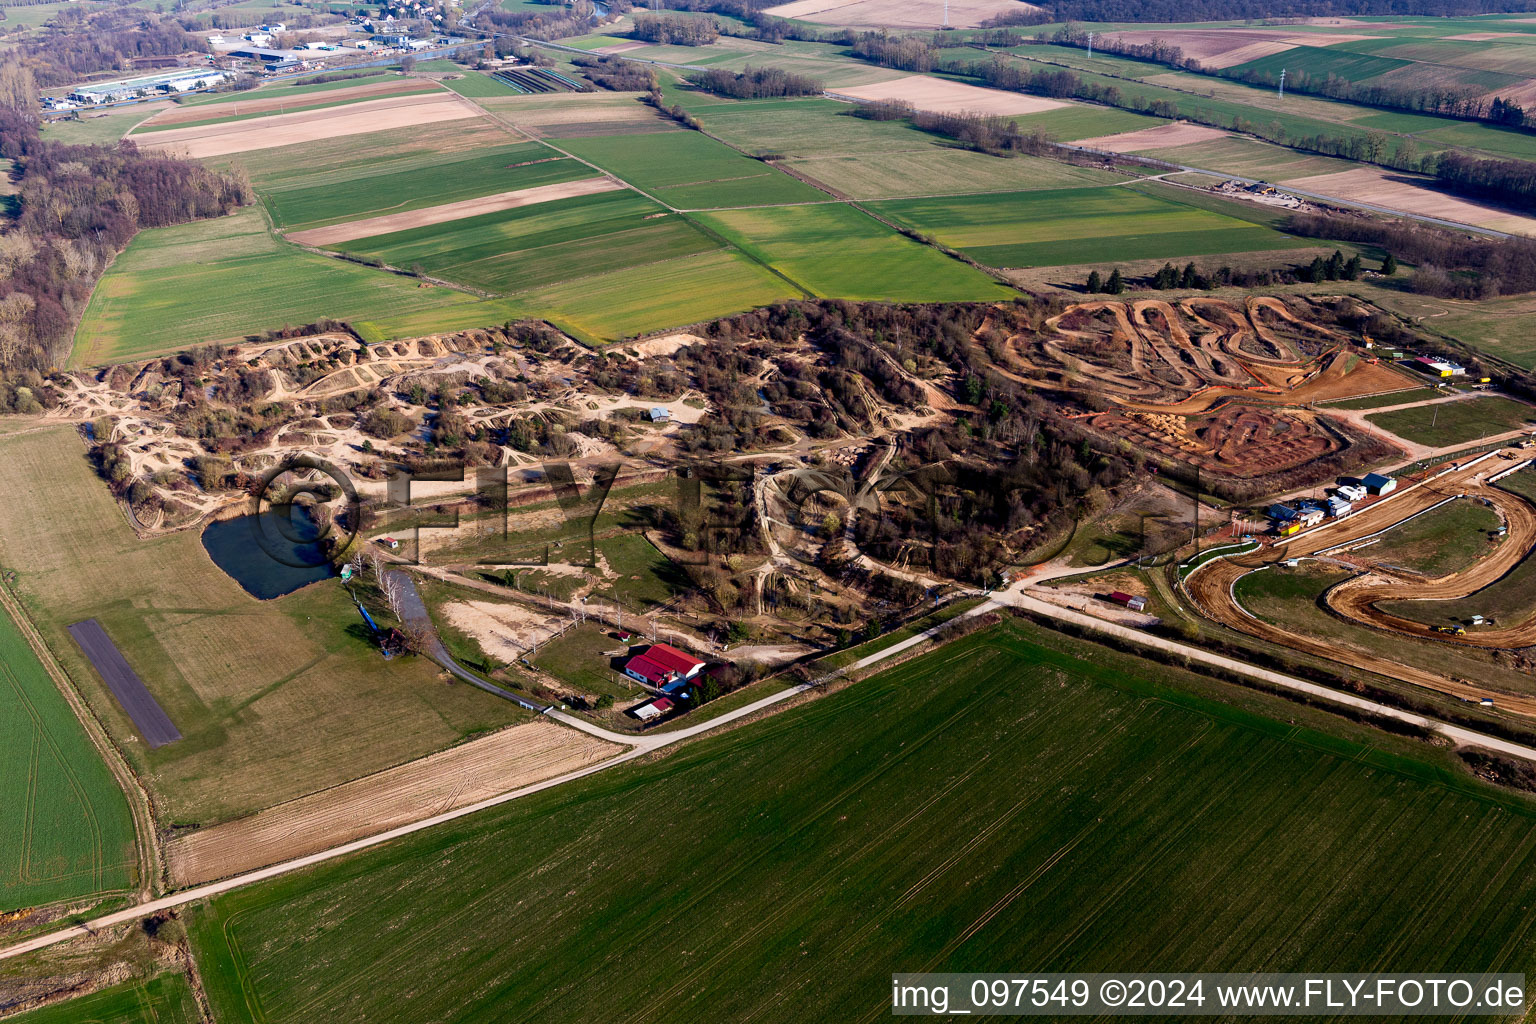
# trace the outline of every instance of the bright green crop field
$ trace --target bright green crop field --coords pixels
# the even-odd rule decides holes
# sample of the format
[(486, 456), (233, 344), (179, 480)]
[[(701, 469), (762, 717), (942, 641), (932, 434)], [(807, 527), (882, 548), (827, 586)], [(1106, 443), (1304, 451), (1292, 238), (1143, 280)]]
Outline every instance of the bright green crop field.
[[(423, 288), (408, 278), (306, 252), (274, 238), (260, 209), (252, 207), (223, 218), (140, 232), (99, 281), (76, 332), (72, 363), (92, 365), (232, 338), (277, 327), (309, 323), (320, 317), (382, 321), (431, 309), (449, 311), (481, 302), (477, 296), (444, 288)], [(480, 325), (506, 319), (493, 316)]]
[(10, 1024), (198, 1024), (201, 1018), (193, 995), (184, 975), (177, 973), (164, 973), (143, 982), (132, 982), (113, 986), (91, 994), (10, 1018)]
[(1286, 248), (1302, 244), (1271, 229), (1232, 217), (1121, 188), (1080, 188), (981, 196), (904, 200), (870, 204), (877, 212), (969, 254), (981, 263), (998, 267), (1049, 266), (1080, 262), (1182, 257)]
[(443, 81), (443, 85), (460, 95), (472, 98), (499, 97), (519, 95), (517, 91), (504, 83), (488, 75), (472, 71), (465, 71), (460, 78)]
[(574, 160), (560, 158), (552, 151), (536, 142), (446, 155), (437, 162), (425, 166), (361, 168), (364, 172), (344, 181), (263, 188), (261, 196), (277, 225), (289, 231), (441, 205), (492, 194), (596, 176), (596, 172)]
[(124, 796), (70, 708), (12, 620), (0, 610), (0, 792), (6, 795), (0, 803), (0, 901), (7, 910), (128, 889), (136, 871), (133, 825)]
[(218, 897), (194, 916), (189, 929), (220, 1022), (482, 1021), (874, 1021), (888, 1016), (892, 971), (1131, 970), (1171, 963), (1183, 970), (1531, 970), (1536, 967), (1536, 809), (1453, 770), (1439, 753), (1024, 626), (1001, 625), (783, 714), (684, 746), (660, 761), (626, 765), (324, 867)]
[(794, 287), (738, 252), (723, 249), (549, 285), (512, 298), (525, 313), (547, 318), (577, 338), (596, 345), (630, 336), (717, 318), (786, 299), (803, 297)]
[(422, 266), (429, 274), (499, 292), (516, 292), (587, 276), (707, 251), (722, 247), (679, 215), (668, 213), (654, 203), (628, 189), (543, 203), (338, 244), (335, 248), (372, 256), (399, 267)]
[(637, 135), (601, 136), (562, 140), (562, 147), (629, 182), (677, 209), (701, 209), (826, 200), (826, 194), (768, 165), (745, 156), (699, 132), (679, 131)]
[(859, 300), (883, 300), (914, 302), (961, 301), (1009, 298), (1014, 293), (977, 269), (905, 237), (861, 211), (841, 203), (725, 211), (695, 216), (737, 246), (816, 295)]
[(1520, 427), (1536, 420), (1536, 408), (1503, 396), (1481, 396), (1468, 399), (1376, 414), (1367, 417), (1375, 426), (1417, 443), (1438, 447), (1471, 442)]
[(1283, 68), (1291, 75), (1304, 74), (1320, 79), (1333, 75), (1355, 83), (1411, 65), (1409, 61), (1332, 48), (1300, 46), (1236, 66), (1235, 71), (1269, 73), (1277, 76)]

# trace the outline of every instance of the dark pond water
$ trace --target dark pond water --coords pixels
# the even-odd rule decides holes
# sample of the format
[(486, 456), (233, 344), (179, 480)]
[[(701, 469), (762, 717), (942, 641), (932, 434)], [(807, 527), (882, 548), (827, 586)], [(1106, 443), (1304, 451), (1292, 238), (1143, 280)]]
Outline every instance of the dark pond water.
[(311, 583), (331, 577), (334, 573), (321, 544), (316, 542), (323, 530), (303, 506), (273, 506), (259, 514), (212, 522), (202, 533), (202, 542), (215, 564), (238, 582), (247, 592), (260, 599), (270, 599), (293, 592)]

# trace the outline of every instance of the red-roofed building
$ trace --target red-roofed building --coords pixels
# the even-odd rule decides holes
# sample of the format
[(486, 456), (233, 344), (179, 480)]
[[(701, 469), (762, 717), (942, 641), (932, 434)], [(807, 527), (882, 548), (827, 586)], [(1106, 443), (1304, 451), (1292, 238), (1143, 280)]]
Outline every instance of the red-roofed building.
[(667, 644), (652, 644), (646, 651), (631, 658), (625, 667), (625, 673), (637, 680), (655, 687), (661, 687), (674, 682), (694, 678), (705, 663)]
[(652, 701), (639, 705), (633, 709), (633, 714), (644, 722), (662, 716), (672, 709), (673, 703), (668, 697), (659, 697)]

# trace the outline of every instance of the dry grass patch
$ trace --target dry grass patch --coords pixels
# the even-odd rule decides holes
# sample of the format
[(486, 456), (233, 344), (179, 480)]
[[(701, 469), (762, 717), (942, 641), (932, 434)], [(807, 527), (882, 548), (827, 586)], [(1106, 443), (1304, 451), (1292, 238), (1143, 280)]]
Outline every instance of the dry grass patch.
[(992, 89), (921, 75), (910, 75), (889, 81), (837, 90), (836, 97), (868, 101), (898, 101), (907, 103), (920, 110), (943, 113), (968, 113), (1009, 116), (1034, 113), (1070, 105), (1062, 101)]
[(1453, 196), (1429, 187), (1429, 180), (1375, 168), (1362, 167), (1347, 171), (1290, 179), (1279, 183), (1284, 187), (1308, 191), (1345, 200), (1371, 204), (1418, 215), (1440, 218), (1497, 230), (1526, 234), (1536, 234), (1536, 217), (1526, 216)]
[(182, 885), (197, 884), (301, 856), (449, 811), (602, 761), (622, 749), (581, 732), (545, 720), (511, 727), (463, 745), (214, 827), (194, 831), (170, 841), (165, 852), (173, 881)]
[(940, 28), (947, 22), (952, 28), (972, 28), (997, 15), (1040, 8), (1014, 0), (935, 0), (797, 0), (766, 10), (768, 14), (822, 24), (874, 28)]
[(1117, 153), (1122, 153), (1169, 148), (1200, 143), (1228, 137), (1228, 133), (1223, 130), (1187, 122), (1176, 121), (1167, 124), (1125, 133), (1074, 140), (1071, 144)]

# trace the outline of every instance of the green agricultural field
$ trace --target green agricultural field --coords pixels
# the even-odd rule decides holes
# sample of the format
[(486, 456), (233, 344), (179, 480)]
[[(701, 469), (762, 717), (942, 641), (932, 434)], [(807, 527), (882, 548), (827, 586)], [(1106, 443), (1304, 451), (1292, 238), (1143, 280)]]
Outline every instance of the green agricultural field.
[(316, 142), (303, 146), (278, 147), (247, 152), (209, 161), (219, 167), (238, 166), (249, 174), (257, 193), (338, 184), (437, 166), (525, 140), (482, 118), (389, 130)]
[(1069, 141), (1134, 131), (1166, 124), (1167, 120), (1118, 109), (1084, 105), (1073, 105), (1022, 116), (1014, 120), (1026, 131), (1040, 131), (1051, 138), (1060, 141)]
[[(110, 267), (93, 292), (76, 333), (72, 364), (91, 365), (170, 351), (283, 326), (308, 323), (322, 317), (377, 322), (439, 310), (449, 315), (480, 303), (479, 297), (445, 288), (422, 288), (408, 278), (307, 252), (274, 238), (261, 210), (253, 207), (223, 218), (140, 232)], [(478, 324), (499, 322), (495, 316)]]
[[(216, 897), (189, 926), (215, 1014), (225, 1023), (331, 1020), (766, 1020), (792, 1000), (795, 1020), (869, 1021), (888, 1014), (891, 970), (977, 971), (1026, 962), (1035, 970), (1129, 970), (1164, 961), (1188, 970), (1439, 970), (1465, 966), (1528, 973), (1536, 964), (1530, 945), (1510, 940), (1536, 926), (1536, 852), (1530, 803), (1483, 787), (1439, 752), (1074, 641), (1008, 624), (973, 636), (809, 704), (679, 749), (660, 762), (627, 765), (319, 869)], [(601, 984), (593, 984), (594, 951), (601, 950)]]
[(794, 286), (736, 251), (719, 250), (550, 285), (516, 296), (527, 314), (547, 318), (575, 337), (590, 343), (600, 344), (668, 328), (714, 319), (786, 299), (803, 297)]
[(1331, 47), (1313, 47), (1301, 46), (1236, 66), (1233, 70), (1238, 73), (1249, 72), (1278, 76), (1283, 68), (1290, 75), (1305, 74), (1317, 79), (1323, 79), (1331, 75), (1353, 82), (1359, 82), (1412, 65), (1406, 60), (1378, 56)]
[(1390, 530), (1362, 553), (1371, 560), (1416, 570), (1432, 577), (1442, 576), (1467, 568), (1493, 552), (1491, 535), (1501, 523), (1498, 513), (1478, 502), (1466, 498), (1441, 506)]
[[(425, 755), (483, 731), (523, 719), (524, 713), (487, 693), (438, 683), (434, 667), (411, 657), (384, 662), (362, 634), (362, 620), (343, 587), (326, 581), (274, 600), (258, 602), (212, 564), (195, 530), (140, 540), (88, 462), (71, 424), (0, 437), (0, 565), (18, 574), (16, 589), (56, 655), (150, 789), (161, 825), (223, 820)], [(66, 625), (90, 617), (97, 618), (185, 738), (148, 751), (67, 632)]]
[(694, 209), (826, 200), (825, 194), (764, 163), (750, 159), (699, 132), (679, 131), (631, 135), (563, 139), (562, 147), (620, 177), (674, 208)]
[(420, 266), (435, 276), (505, 293), (522, 291), (602, 273), (718, 249), (720, 245), (680, 215), (667, 213), (653, 202), (627, 189), (531, 205), (343, 243), (333, 247), (375, 258), (400, 267)]
[(598, 547), (608, 567), (619, 577), (598, 585), (596, 593), (617, 597), (624, 606), (642, 612), (665, 602), (675, 594), (677, 586), (692, 587), (681, 569), (651, 543), (643, 533), (631, 532), (600, 540)]
[(116, 985), (94, 993), (9, 1018), (9, 1024), (197, 1024), (202, 1018), (185, 975), (178, 973), (163, 973), (143, 982), (132, 982)]
[(1075, 166), (1045, 158), (1024, 156), (1002, 159), (967, 150), (936, 147), (927, 149), (890, 151), (787, 161), (787, 166), (829, 189), (854, 199), (880, 199), (922, 195), (937, 195), (1066, 188), (1111, 184), (1124, 178), (1110, 172)]
[(1517, 428), (1536, 420), (1536, 409), (1511, 399), (1499, 396), (1482, 396), (1474, 398), (1376, 414), (1367, 417), (1373, 425), (1416, 443), (1437, 447), (1471, 442)]
[(292, 231), (435, 206), (510, 191), (596, 176), (592, 169), (573, 160), (559, 158), (551, 150), (535, 142), (446, 155), (433, 165), (399, 168), (388, 165), (360, 168), (361, 173), (344, 181), (267, 187), (260, 193), (277, 226)]
[(462, 96), (474, 98), (500, 97), (518, 95), (517, 91), (506, 84), (488, 75), (472, 71), (466, 71), (458, 78), (444, 81), (443, 85)]
[(1082, 262), (1184, 257), (1264, 249), (1279, 249), (1301, 244), (1271, 229), (1225, 215), (1122, 188), (1079, 188), (985, 196), (908, 200), (871, 204), (879, 213), (966, 253), (982, 263), (998, 267), (1048, 266)]
[(905, 237), (857, 209), (841, 204), (816, 205), (729, 211), (698, 215), (698, 219), (756, 258), (815, 295), (860, 300), (924, 302), (985, 300), (1011, 297), (1013, 293), (978, 270)]
[(137, 870), (133, 823), (123, 794), (69, 706), (11, 618), (0, 609), (0, 768), (0, 789), (7, 797), (0, 805), (0, 898), (7, 910), (129, 889)]

